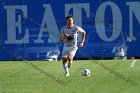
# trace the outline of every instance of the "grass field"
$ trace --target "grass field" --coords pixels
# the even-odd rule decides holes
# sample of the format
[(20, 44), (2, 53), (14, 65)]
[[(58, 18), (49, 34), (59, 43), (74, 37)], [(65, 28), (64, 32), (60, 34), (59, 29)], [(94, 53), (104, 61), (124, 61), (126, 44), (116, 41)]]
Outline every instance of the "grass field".
[[(62, 65), (60, 61), (56, 62), (38, 61), (8, 61), (0, 62), (0, 93), (140, 93), (140, 60), (137, 60), (134, 64), (134, 60), (75, 60), (73, 64), (72, 68), (70, 68), (70, 75), (69, 77), (65, 77), (63, 71)], [(91, 73), (91, 76), (87, 77), (81, 75), (82, 70), (84, 69), (86, 68), (90, 69)]]

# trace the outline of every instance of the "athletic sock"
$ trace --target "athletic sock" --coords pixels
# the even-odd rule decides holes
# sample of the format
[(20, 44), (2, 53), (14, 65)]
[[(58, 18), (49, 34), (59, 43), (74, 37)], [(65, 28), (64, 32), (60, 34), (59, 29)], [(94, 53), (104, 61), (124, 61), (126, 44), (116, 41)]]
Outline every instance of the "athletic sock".
[(70, 68), (72, 66), (72, 62), (74, 61), (70, 60), (72, 61), (69, 61), (68, 67)]
[(65, 74), (69, 74), (68, 66), (69, 65), (65, 64), (63, 66), (65, 73)]

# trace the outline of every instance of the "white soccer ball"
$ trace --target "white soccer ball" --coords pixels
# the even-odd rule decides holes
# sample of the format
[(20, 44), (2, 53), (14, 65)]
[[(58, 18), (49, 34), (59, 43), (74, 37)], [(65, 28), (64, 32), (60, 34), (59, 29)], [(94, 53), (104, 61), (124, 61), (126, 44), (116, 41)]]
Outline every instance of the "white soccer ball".
[(82, 71), (82, 75), (85, 76), (90, 76), (90, 70), (89, 69), (85, 69)]

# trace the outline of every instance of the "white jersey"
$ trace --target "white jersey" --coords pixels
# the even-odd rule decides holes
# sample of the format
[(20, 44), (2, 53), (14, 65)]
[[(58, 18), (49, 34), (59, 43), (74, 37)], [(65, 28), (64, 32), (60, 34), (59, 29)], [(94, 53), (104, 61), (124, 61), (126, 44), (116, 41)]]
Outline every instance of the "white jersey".
[(78, 32), (83, 32), (84, 30), (78, 26), (75, 26), (75, 25), (71, 28), (67, 28), (67, 26), (62, 27), (60, 33), (61, 36), (64, 36), (65, 33), (69, 35), (69, 36), (65, 42), (64, 45), (64, 47), (72, 47), (77, 48), (78, 39), (77, 41), (78, 37)]

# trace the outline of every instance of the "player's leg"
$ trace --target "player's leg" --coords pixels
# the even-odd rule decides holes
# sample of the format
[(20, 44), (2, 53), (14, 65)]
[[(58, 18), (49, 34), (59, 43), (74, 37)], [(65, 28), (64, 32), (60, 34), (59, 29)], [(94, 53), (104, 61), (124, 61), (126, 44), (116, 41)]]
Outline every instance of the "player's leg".
[(62, 54), (62, 59), (63, 57), (62, 61), (63, 59), (63, 66), (65, 74), (65, 76), (69, 76), (68, 64), (67, 63), (68, 59), (67, 58), (68, 52), (68, 48), (66, 47), (64, 47)]
[(69, 76), (69, 72), (67, 62), (67, 58), (63, 57), (63, 67), (65, 72), (65, 76)]
[(74, 57), (78, 48), (71, 48), (67, 57), (68, 61), (69, 61), (68, 66), (70, 68), (72, 66), (73, 60)]
[(69, 54), (67, 60), (68, 58), (69, 63), (68, 64), (69, 69), (72, 65), (73, 59), (74, 56), (71, 54)]

